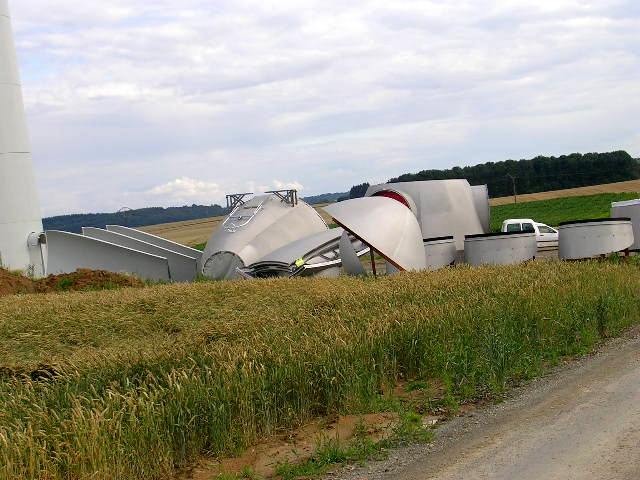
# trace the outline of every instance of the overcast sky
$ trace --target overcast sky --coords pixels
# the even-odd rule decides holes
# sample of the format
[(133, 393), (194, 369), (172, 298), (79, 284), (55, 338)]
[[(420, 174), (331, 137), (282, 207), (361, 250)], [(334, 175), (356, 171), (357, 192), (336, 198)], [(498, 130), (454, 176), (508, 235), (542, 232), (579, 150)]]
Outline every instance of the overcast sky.
[(225, 193), (295, 186), (305, 195), (346, 190), (361, 181), (380, 182), (404, 172), (550, 154), (624, 149), (640, 157), (640, 3), (636, 0), (424, 1), (176, 0), (10, 0), (40, 193), (45, 215), (74, 212), (113, 211), (123, 207), (223, 202)]

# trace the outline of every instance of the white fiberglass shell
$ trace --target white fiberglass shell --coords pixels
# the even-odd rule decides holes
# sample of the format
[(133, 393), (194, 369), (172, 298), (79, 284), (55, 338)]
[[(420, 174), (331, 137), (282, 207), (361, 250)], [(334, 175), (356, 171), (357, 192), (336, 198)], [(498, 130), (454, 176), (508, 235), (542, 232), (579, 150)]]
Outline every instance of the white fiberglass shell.
[(640, 199), (636, 199), (632, 200), (612, 203), (611, 216), (615, 218), (618, 217), (628, 217), (632, 222), (634, 238), (634, 243), (630, 248), (633, 250), (640, 250)]
[(47, 274), (71, 273), (82, 268), (132, 274), (146, 280), (163, 281), (170, 281), (169, 266), (166, 258), (146, 253), (100, 240), (72, 233), (59, 231), (45, 231), (48, 253)]
[(485, 207), (479, 193), (475, 193), (467, 180), (460, 179), (442, 180), (391, 183), (370, 186), (366, 193), (367, 197), (382, 194), (385, 190), (399, 193), (410, 199), (415, 206), (415, 213), (424, 238), (439, 237), (453, 235), (456, 241), (456, 248), (461, 251), (464, 247), (464, 239), (465, 235), (486, 233), (485, 225), (488, 208), (488, 198)]
[(199, 264), (199, 269), (205, 276), (216, 279), (237, 278), (236, 269), (255, 263), (269, 253), (294, 241), (315, 233), (326, 231), (328, 227), (319, 214), (305, 202), (300, 201), (294, 206), (283, 201), (275, 195), (267, 194), (253, 197), (231, 213), (212, 235), (207, 244)]
[(401, 270), (421, 270), (425, 268), (425, 257), (420, 227), (415, 216), (411, 210), (401, 203), (395, 200), (383, 197), (364, 197), (335, 203), (324, 208), (338, 224), (378, 252), (390, 263)]
[(343, 231), (339, 241), (339, 248), (341, 261), (343, 270), (347, 275), (356, 276), (365, 276), (366, 272), (358, 256), (347, 231)]
[(425, 239), (423, 243), (425, 252), (426, 265), (426, 269), (430, 270), (434, 270), (451, 265), (455, 262), (457, 253), (455, 239), (451, 236), (450, 236)]
[(503, 265), (516, 264), (530, 260), (536, 257), (537, 249), (537, 245), (535, 233), (497, 233), (495, 234), (484, 234), (467, 236), (465, 240), (465, 249), (464, 254), (465, 262), (474, 265)]
[(477, 186), (471, 186), (472, 191), (477, 213), (478, 213), (484, 232), (482, 233), (488, 233), (490, 229), (491, 210), (490, 206), (488, 189), (487, 185), (479, 185)]
[(202, 251), (177, 243), (155, 235), (139, 230), (132, 228), (116, 225), (107, 225), (106, 230), (125, 235), (132, 238), (178, 253), (191, 257), (197, 260), (199, 260), (202, 255)]
[(629, 218), (610, 218), (606, 219), (583, 220), (561, 223), (558, 229), (559, 233), (559, 258), (564, 259), (584, 259), (622, 251), (632, 246), (634, 242), (633, 226)]
[(83, 235), (92, 238), (112, 243), (117, 245), (166, 258), (169, 264), (170, 280), (178, 282), (189, 282), (195, 279), (197, 271), (197, 262), (194, 258), (160, 247), (145, 242), (122, 234), (102, 229), (91, 227), (83, 227)]
[(0, 0), (0, 264), (7, 268), (30, 270), (37, 276), (43, 275), (42, 254), (38, 245), (28, 245), (27, 240), (30, 234), (42, 232), (41, 216), (32, 163), (20, 82), (7, 1)]

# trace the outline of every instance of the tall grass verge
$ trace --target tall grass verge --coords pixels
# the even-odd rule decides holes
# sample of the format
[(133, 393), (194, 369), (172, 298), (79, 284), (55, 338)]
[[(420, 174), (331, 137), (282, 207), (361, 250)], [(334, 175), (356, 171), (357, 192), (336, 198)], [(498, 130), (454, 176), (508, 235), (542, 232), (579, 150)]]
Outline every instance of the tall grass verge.
[(373, 409), (381, 391), (401, 378), (440, 380), (458, 400), (501, 391), (513, 380), (530, 378), (564, 356), (587, 352), (605, 336), (612, 336), (640, 320), (640, 277), (637, 265), (596, 262), (573, 264), (543, 262), (508, 268), (462, 268), (377, 279), (306, 279), (161, 285), (144, 289), (0, 298), (0, 478), (85, 479), (165, 479), (203, 454), (216, 455), (237, 452), (261, 437), (329, 413), (361, 413)]

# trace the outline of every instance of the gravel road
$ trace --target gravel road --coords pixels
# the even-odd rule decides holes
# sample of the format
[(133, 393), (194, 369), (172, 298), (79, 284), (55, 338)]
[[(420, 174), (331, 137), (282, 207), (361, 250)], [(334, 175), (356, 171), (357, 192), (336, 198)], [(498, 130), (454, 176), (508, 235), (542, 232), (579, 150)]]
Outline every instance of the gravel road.
[(437, 479), (442, 480), (464, 479), (573, 480), (581, 479), (640, 480), (640, 331), (636, 330), (624, 338), (610, 341), (596, 354), (561, 366), (545, 377), (515, 390), (505, 402), (476, 410), (473, 414), (451, 420), (439, 427), (433, 444), (409, 447), (392, 451), (388, 459), (327, 476), (334, 480), (373, 480), (382, 479), (415, 480)]

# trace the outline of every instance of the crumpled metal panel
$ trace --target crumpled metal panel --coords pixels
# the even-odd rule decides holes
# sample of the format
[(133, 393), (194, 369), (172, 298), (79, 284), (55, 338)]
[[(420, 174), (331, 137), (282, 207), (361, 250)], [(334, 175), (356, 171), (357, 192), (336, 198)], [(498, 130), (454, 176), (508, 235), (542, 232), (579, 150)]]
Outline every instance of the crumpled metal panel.
[(288, 265), (292, 264), (299, 259), (307, 259), (310, 253), (317, 250), (323, 246), (338, 241), (344, 230), (340, 228), (336, 228), (326, 230), (310, 235), (289, 243), (274, 251), (269, 253), (259, 260), (257, 263), (279, 263)]
[(71, 273), (81, 268), (131, 274), (145, 280), (170, 281), (169, 266), (166, 258), (146, 253), (100, 240), (73, 233), (58, 231), (45, 231), (48, 253), (47, 274)]
[(410, 209), (398, 201), (383, 197), (364, 197), (336, 203), (325, 207), (325, 211), (330, 214), (336, 223), (369, 245), (383, 256), (389, 262), (401, 270), (421, 270), (425, 268), (425, 256), (420, 228), (416, 218)]
[[(342, 262), (340, 251), (340, 240), (344, 230), (340, 228), (334, 228), (329, 230), (313, 234), (290, 243), (265, 256), (260, 261), (240, 270), (241, 274), (249, 278), (259, 278), (279, 276), (289, 277), (300, 276), (331, 277), (339, 275)], [(369, 252), (369, 247), (356, 239), (349, 239), (356, 256), (361, 256)]]

